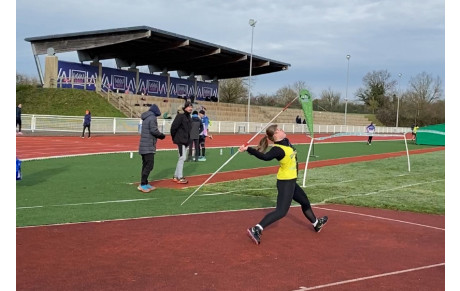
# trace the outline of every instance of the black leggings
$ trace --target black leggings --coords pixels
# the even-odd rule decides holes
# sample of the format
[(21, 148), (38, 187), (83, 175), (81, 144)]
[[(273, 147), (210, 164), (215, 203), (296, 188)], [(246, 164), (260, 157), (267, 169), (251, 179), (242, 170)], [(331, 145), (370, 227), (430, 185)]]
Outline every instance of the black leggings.
[(306, 218), (312, 223), (316, 222), (316, 217), (314, 214), (309, 201), (306, 194), (300, 186), (296, 182), (296, 178), (291, 180), (277, 180), (277, 186), (278, 192), (276, 209), (272, 212), (268, 213), (260, 222), (259, 224), (264, 228), (284, 217), (287, 213), (291, 205), (292, 200), (293, 200), (300, 204), (303, 213)]
[(206, 136), (200, 135), (199, 140), (201, 151), (201, 156), (203, 156), (204, 158), (205, 154), (205, 150), (206, 150), (205, 146), (205, 142)]
[(91, 133), (90, 129), (90, 125), (84, 125), (83, 128), (82, 137), (84, 137), (86, 127), (87, 129), (88, 127), (88, 137), (90, 137)]

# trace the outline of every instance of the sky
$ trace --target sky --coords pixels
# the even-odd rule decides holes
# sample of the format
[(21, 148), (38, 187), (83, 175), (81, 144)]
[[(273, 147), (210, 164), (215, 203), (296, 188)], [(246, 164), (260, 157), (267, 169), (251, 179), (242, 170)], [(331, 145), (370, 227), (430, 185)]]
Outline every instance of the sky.
[[(369, 72), (387, 70), (402, 90), (407, 89), (410, 79), (423, 71), (435, 78), (440, 77), (444, 88), (445, 74), (445, 1), (433, 0), (380, 1), (360, 0), (343, 1), (337, 0), (306, 1), (290, 0), (217, 1), (207, 0), (181, 1), (136, 0), (128, 1), (111, 0), (87, 1), (56, 1), (52, 0), (34, 1), (18, 0), (16, 4), (16, 73), (38, 78), (37, 69), (30, 44), (24, 38), (97, 30), (139, 26), (147, 26), (190, 37), (249, 53), (252, 49), (254, 55), (290, 64), (289, 70), (251, 77), (251, 93), (255, 95), (262, 94), (273, 94), (280, 88), (293, 85), (299, 81), (303, 82), (317, 99), (323, 90), (331, 90), (340, 94), (343, 101), (346, 95), (351, 102), (354, 98), (354, 94), (358, 88), (363, 87), (363, 77)], [(78, 62), (77, 52), (56, 55), (59, 59)], [(104, 66), (116, 67), (114, 59), (102, 62)], [(253, 38), (249, 18), (256, 21)], [(42, 70), (44, 65), (44, 56), (40, 56)], [(148, 72), (147, 67), (140, 67), (141, 72)]]

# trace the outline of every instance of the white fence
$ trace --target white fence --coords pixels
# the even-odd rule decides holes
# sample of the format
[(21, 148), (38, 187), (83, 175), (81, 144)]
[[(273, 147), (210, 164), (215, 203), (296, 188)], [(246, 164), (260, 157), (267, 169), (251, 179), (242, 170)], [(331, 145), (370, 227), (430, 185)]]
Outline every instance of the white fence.
[[(38, 115), (22, 114), (22, 131), (39, 132), (43, 132), (80, 133), (83, 128), (83, 117), (47, 115)], [(91, 128), (91, 133), (116, 134), (134, 134), (139, 133), (141, 124), (140, 118), (98, 117), (92, 117)], [(217, 121), (212, 121), (209, 129), (211, 134), (228, 133), (258, 133), (267, 123), (247, 122)], [(333, 134), (343, 132), (365, 132), (365, 126), (341, 125), (324, 125), (314, 125), (314, 132), (319, 134), (324, 133), (329, 133)], [(302, 133), (309, 132), (305, 124), (284, 123), (277, 123), (286, 133)], [(406, 127), (376, 127), (376, 133), (401, 133), (410, 132), (410, 128)], [(170, 132), (170, 128), (172, 121), (171, 119), (158, 119), (158, 126), (160, 131), (166, 134)]]

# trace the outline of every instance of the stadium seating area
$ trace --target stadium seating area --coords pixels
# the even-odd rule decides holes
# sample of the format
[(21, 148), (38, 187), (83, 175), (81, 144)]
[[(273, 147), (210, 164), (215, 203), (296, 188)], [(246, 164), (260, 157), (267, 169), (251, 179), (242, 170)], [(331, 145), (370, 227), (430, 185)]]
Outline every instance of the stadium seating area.
[[(161, 112), (172, 118), (176, 115), (178, 110), (181, 110), (184, 100), (175, 98), (169, 98), (136, 95), (132, 94), (118, 94), (119, 103), (123, 103), (125, 107), (129, 107), (133, 117), (138, 116), (147, 110), (153, 104), (157, 104)], [(207, 114), (211, 120), (218, 121), (227, 121), (246, 122), (248, 113), (247, 104), (235, 104), (218, 102), (202, 101), (198, 101), (193, 106), (198, 110), (205, 107)], [(249, 117), (251, 122), (268, 122), (282, 110), (282, 108), (276, 107), (250, 105)], [(344, 113), (314, 111), (313, 119), (315, 124), (334, 125), (340, 125), (345, 124), (345, 118)], [(297, 115), (304, 117), (302, 109), (288, 108), (273, 121), (276, 123), (295, 123), (295, 119)], [(349, 114), (347, 116), (347, 125), (354, 125), (363, 126), (369, 124), (370, 121), (362, 114)]]

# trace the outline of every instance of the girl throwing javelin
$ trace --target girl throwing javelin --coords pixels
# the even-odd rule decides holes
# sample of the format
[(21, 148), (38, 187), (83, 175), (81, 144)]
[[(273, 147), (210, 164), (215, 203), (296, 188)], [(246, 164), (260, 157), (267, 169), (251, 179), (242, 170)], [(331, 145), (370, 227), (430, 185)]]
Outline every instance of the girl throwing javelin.
[[(256, 225), (246, 230), (247, 234), (255, 244), (259, 245), (262, 232), (269, 225), (284, 217), (287, 213), (293, 200), (300, 204), (303, 214), (312, 224), (315, 231), (319, 233), (328, 220), (327, 215), (317, 219), (312, 209), (306, 194), (300, 186), (296, 182), (298, 174), (296, 151), (289, 141), (286, 137), (286, 133), (275, 124), (266, 128), (266, 134), (259, 142), (258, 146), (254, 148), (244, 145), (240, 146), (239, 151), (242, 152), (246, 151), (251, 155), (265, 161), (269, 161), (276, 158), (280, 163), (280, 167), (277, 174), (277, 186), (278, 192), (276, 209), (268, 214)], [(268, 146), (268, 139), (274, 143), (271, 149), (265, 153)]]

